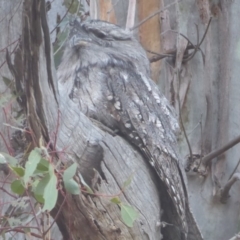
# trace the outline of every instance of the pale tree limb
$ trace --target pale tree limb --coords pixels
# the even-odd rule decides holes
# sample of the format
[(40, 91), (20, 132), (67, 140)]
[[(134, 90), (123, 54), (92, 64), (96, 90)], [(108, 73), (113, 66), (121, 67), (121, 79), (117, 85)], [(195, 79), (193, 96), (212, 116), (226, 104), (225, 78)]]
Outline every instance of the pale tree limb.
[(126, 25), (126, 29), (131, 29), (134, 25), (135, 20), (136, 6), (136, 0), (129, 0), (128, 11)]
[(240, 231), (239, 233), (235, 235), (235, 236), (228, 240), (240, 240)]
[(229, 179), (232, 178), (232, 177), (237, 170), (239, 166), (240, 162), (240, 158), (238, 161), (238, 162), (232, 172), (230, 176), (229, 175)]
[(228, 198), (229, 198), (230, 194), (229, 196), (229, 192), (231, 188), (236, 181), (240, 180), (240, 173), (235, 173), (229, 180), (222, 189), (221, 192), (220, 200), (222, 203), (226, 203)]
[[(199, 32), (197, 27), (196, 25), (197, 33), (197, 43), (195, 46), (190, 40), (190, 39), (183, 34), (177, 31), (171, 30), (167, 30), (178, 34), (178, 36), (180, 35), (188, 41), (188, 42), (184, 55), (182, 62), (185, 63), (190, 60), (194, 57), (198, 50), (200, 50), (201, 53), (203, 58), (203, 62), (205, 63), (205, 57), (203, 52), (200, 47), (204, 40), (208, 31), (212, 18), (210, 18), (206, 29), (202, 38), (200, 42), (199, 41)], [(172, 57), (176, 56), (177, 49), (173, 49), (163, 53), (151, 53), (156, 55), (158, 56), (154, 56), (149, 59), (150, 62), (155, 62), (160, 60), (166, 57)], [(187, 49), (188, 50), (194, 50), (192, 53), (188, 54), (186, 54)]]
[(176, 1), (167, 5), (167, 6), (155, 12), (146, 18), (141, 21), (136, 25), (130, 29), (131, 31), (137, 28), (143, 24), (147, 21), (152, 18), (158, 14), (162, 12), (173, 5), (181, 1), (181, 0), (180, 1)]
[(204, 165), (208, 165), (211, 161), (214, 158), (220, 155), (237, 144), (240, 142), (240, 136), (237, 137), (219, 149), (215, 150), (208, 154), (204, 157), (203, 156), (202, 162)]
[(89, 9), (90, 14), (90, 18), (93, 19), (97, 19), (98, 15), (97, 8), (98, 10), (97, 5), (97, 4), (96, 0), (90, 0), (90, 11)]
[[(36, 143), (43, 138), (50, 151), (59, 154), (53, 156), (52, 162), (57, 170), (58, 162), (70, 164), (74, 161), (79, 164), (79, 171), (87, 184), (91, 186), (96, 195), (92, 196), (83, 192), (78, 195), (71, 195), (59, 190), (59, 197), (55, 208), (51, 211), (51, 215), (61, 231), (64, 239), (134, 239), (131, 237), (136, 235), (136, 239), (144, 239), (146, 235), (151, 239), (159, 239), (160, 228), (155, 227), (156, 221), (162, 221), (159, 188), (159, 181), (152, 175), (152, 169), (142, 156), (138, 153), (125, 141), (120, 137), (111, 135), (94, 125), (90, 119), (79, 111), (79, 107), (64, 92), (61, 88), (58, 92), (56, 76), (51, 53), (51, 46), (45, 11), (45, 1), (39, 0), (34, 1), (24, 0), (24, 14), (22, 36), (22, 47), (20, 51), (20, 58), (23, 63), (21, 69), (23, 74), (24, 88), (26, 95), (27, 117), (28, 125), (32, 132)], [(132, 228), (128, 228), (122, 221), (119, 207), (111, 202), (109, 198), (97, 196), (100, 192), (107, 196), (118, 194), (126, 180), (135, 172), (130, 188), (126, 189), (118, 198), (125, 204), (133, 206), (139, 214)], [(99, 173), (95, 178), (93, 168)], [(96, 179), (95, 184), (91, 184), (92, 179)], [(83, 187), (79, 180), (79, 188)], [(68, 83), (65, 87), (72, 87)], [(145, 203), (150, 199), (150, 203)]]

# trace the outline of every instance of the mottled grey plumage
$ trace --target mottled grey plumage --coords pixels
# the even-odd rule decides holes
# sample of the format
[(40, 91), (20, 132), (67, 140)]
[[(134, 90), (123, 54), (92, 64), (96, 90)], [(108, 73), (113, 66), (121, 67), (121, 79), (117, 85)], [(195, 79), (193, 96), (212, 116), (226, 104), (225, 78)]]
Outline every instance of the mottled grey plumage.
[[(171, 108), (167, 100), (161, 93), (155, 84), (150, 78), (149, 62), (145, 52), (137, 40), (135, 40), (131, 33), (115, 25), (105, 22), (92, 20), (81, 23), (75, 21), (69, 38), (69, 42), (58, 70), (59, 88), (61, 94), (68, 95), (72, 100), (78, 104), (81, 111), (88, 116), (96, 119), (111, 129), (116, 130), (131, 143), (135, 145), (145, 156), (158, 174), (165, 187), (176, 210), (176, 219), (178, 219), (179, 227), (183, 233), (182, 239), (186, 238), (188, 230), (186, 218), (187, 196), (181, 166), (177, 159), (181, 159), (178, 154), (175, 134), (178, 129), (178, 124)], [(66, 92), (66, 85), (71, 86), (71, 92)]]

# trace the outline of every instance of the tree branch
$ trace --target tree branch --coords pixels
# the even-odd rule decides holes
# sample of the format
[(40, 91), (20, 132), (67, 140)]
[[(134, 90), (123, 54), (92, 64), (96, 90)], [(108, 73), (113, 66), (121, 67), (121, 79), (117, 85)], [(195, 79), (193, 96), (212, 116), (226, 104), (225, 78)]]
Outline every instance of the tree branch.
[(172, 3), (169, 4), (163, 8), (155, 12), (146, 18), (141, 21), (133, 27), (130, 29), (132, 31), (140, 26), (153, 17), (162, 12), (171, 6), (177, 3), (178, 2), (182, 1), (180, 0), (181, 1), (176, 1)]
[(235, 236), (228, 240), (240, 240), (240, 231), (239, 233), (235, 235)]
[(208, 165), (211, 161), (214, 158), (220, 155), (237, 144), (240, 142), (240, 136), (238, 136), (238, 137), (234, 139), (227, 144), (222, 147), (221, 148), (211, 152), (212, 153), (207, 154), (204, 158), (203, 156), (202, 162), (204, 165)]
[(231, 188), (236, 181), (240, 180), (240, 173), (235, 173), (229, 180), (225, 185), (221, 191), (220, 201), (223, 203), (226, 203), (228, 198), (229, 198), (230, 194), (229, 196), (229, 192)]

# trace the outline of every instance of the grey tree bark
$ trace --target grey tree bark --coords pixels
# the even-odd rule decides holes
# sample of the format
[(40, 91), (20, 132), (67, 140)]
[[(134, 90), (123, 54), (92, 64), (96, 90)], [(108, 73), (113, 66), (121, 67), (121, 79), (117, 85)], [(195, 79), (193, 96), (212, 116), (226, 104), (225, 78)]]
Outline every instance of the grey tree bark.
[[(213, 17), (207, 34), (201, 48), (205, 56), (205, 60), (199, 51), (190, 61), (183, 65), (181, 76), (181, 81), (179, 94), (181, 102), (181, 113), (188, 137), (194, 154), (201, 154), (205, 156), (212, 151), (220, 148), (239, 135), (238, 119), (239, 119), (238, 97), (239, 73), (239, 41), (240, 37), (237, 24), (240, 9), (237, 1), (185, 1), (179, 4), (178, 18), (176, 15), (176, 9), (172, 7), (163, 13), (167, 15), (162, 21), (162, 30), (177, 29), (191, 40), (196, 45), (198, 36), (195, 24), (197, 24), (199, 33), (199, 39), (204, 34), (210, 17)], [(212, 160), (203, 176), (197, 173), (189, 173), (188, 178), (190, 197), (193, 211), (205, 239), (230, 239), (233, 235), (238, 233), (239, 229), (238, 225), (239, 213), (238, 209), (239, 203), (239, 182), (235, 183), (230, 191), (230, 197), (225, 204), (220, 203), (220, 197), (222, 189), (230, 177), (234, 170), (239, 171), (238, 163), (239, 159), (239, 144), (228, 150), (228, 151)], [(176, 81), (172, 67), (165, 61), (164, 65), (161, 72), (159, 83), (165, 94), (169, 100), (176, 98), (176, 88), (173, 90), (170, 86), (176, 86)], [(183, 157), (189, 155), (189, 151), (183, 132), (179, 139), (180, 147)], [(172, 31), (162, 35), (166, 40), (174, 38)], [(168, 5), (168, 0), (164, 2)]]
[[(105, 197), (92, 197), (82, 194), (77, 198), (68, 196), (66, 207), (61, 208), (61, 204), (64, 199), (59, 198), (58, 207), (63, 209), (57, 218), (57, 210), (53, 211), (53, 217), (55, 217), (64, 237), (71, 239), (109, 239), (113, 239), (121, 233), (121, 239), (160, 239), (160, 230), (157, 223), (161, 219), (159, 194), (157, 180), (151, 169), (141, 156), (136, 152), (123, 140), (99, 129), (65, 99), (59, 99), (56, 81), (55, 71), (52, 60), (50, 40), (55, 38), (48, 34), (48, 29), (43, 11), (39, 6), (40, 1), (24, 1), (23, 8), (28, 9), (22, 17), (22, 2), (0, 0), (1, 29), (0, 48), (0, 57), (1, 75), (11, 79), (11, 75), (6, 64), (4, 64), (6, 46), (10, 53), (14, 51), (22, 31), (22, 18), (25, 37), (31, 41), (22, 45), (26, 54), (24, 58), (23, 66), (28, 84), (28, 117), (37, 139), (44, 135), (45, 141), (54, 140), (53, 136), (57, 131), (57, 146), (59, 151), (67, 148), (67, 154), (62, 155), (64, 160), (70, 162), (72, 158), (77, 159), (81, 164), (80, 171), (87, 180), (94, 179), (92, 187)], [(170, 27), (186, 35), (194, 43), (198, 41), (194, 23), (198, 23), (199, 35), (203, 35), (210, 16), (214, 18), (201, 48), (206, 56), (204, 62), (199, 51), (193, 59), (182, 66), (180, 92), (181, 112), (188, 137), (192, 147), (193, 153), (206, 155), (213, 150), (219, 148), (238, 135), (239, 122), (238, 91), (239, 61), (239, 42), (238, 19), (240, 7), (237, 1), (193, 1), (187, 0), (179, 4), (179, 8), (173, 6), (165, 11), (161, 18), (162, 40), (164, 50), (164, 39), (175, 42), (176, 35), (166, 30)], [(190, 195), (190, 201), (195, 216), (205, 239), (229, 239), (238, 233), (239, 205), (239, 183), (237, 182), (230, 191), (231, 198), (224, 204), (220, 203), (219, 193), (238, 163), (239, 146), (236, 146), (211, 162), (206, 176), (202, 176), (190, 174), (188, 178)], [(120, 191), (124, 181), (133, 175), (133, 179), (131, 184), (121, 196), (121, 200), (134, 206), (140, 212), (140, 216), (132, 229), (127, 228), (121, 221), (118, 207), (112, 204), (106, 196), (116, 195)], [(170, 62), (166, 60), (161, 69), (159, 85), (170, 101), (177, 98), (177, 79)], [(64, 11), (59, 2), (53, 0), (52, 8), (48, 14), (51, 30), (55, 25), (56, 13), (63, 15)], [(120, 6), (116, 3), (114, 7), (120, 23), (124, 23), (123, 13), (127, 8), (120, 0)], [(183, 134), (179, 139), (180, 146), (183, 156), (190, 154)], [(12, 129), (2, 124), (0, 128), (2, 136), (7, 136)], [(8, 202), (12, 199), (1, 191), (1, 203)], [(0, 116), (2, 123), (7, 122), (5, 107)], [(2, 137), (0, 141), (1, 152), (6, 152), (7, 149)], [(1, 81), (0, 88), (4, 98), (6, 87)], [(31, 38), (31, 32), (38, 33), (37, 38)], [(5, 180), (5, 174), (1, 172), (1, 181)], [(51, 237), (59, 240), (59, 233)], [(94, 166), (96, 171), (88, 169)], [(59, 10), (55, 13), (57, 5)], [(35, 21), (36, 16), (41, 17)], [(13, 61), (15, 55), (11, 55)], [(40, 107), (36, 112), (36, 106)], [(63, 219), (69, 219), (68, 223)]]
[[(28, 123), (36, 142), (43, 138), (47, 142), (56, 140), (56, 150), (62, 151), (67, 150), (61, 160), (69, 164), (73, 158), (78, 161), (82, 173), (85, 178), (95, 180), (92, 187), (104, 197), (93, 197), (82, 194), (76, 197), (68, 196), (63, 200), (60, 195), (56, 208), (52, 212), (53, 217), (57, 223), (64, 239), (161, 239), (160, 229), (157, 224), (160, 219), (160, 200), (155, 176), (139, 154), (123, 140), (99, 129), (88, 119), (67, 99), (59, 99), (55, 71), (53, 63), (49, 31), (46, 18), (44, 1), (33, 1), (27, 0), (23, 2), (22, 28), (20, 46), (17, 50), (17, 54), (12, 58), (15, 79), (19, 86), (24, 86), (24, 93), (21, 97), (23, 101)], [(128, 228), (121, 220), (119, 207), (113, 205), (108, 198), (121, 192), (124, 182), (133, 175), (131, 186), (120, 195), (121, 202), (132, 204), (141, 213), (133, 228)], [(100, 170), (103, 174), (104, 179), (99, 175)], [(53, 239), (59, 239), (59, 235)]]

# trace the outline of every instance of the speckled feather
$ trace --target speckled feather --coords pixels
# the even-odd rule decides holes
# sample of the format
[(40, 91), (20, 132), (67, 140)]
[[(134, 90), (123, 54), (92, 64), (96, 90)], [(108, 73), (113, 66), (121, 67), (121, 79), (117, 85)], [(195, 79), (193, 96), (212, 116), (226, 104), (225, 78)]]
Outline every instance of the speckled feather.
[(180, 227), (185, 234), (183, 238), (186, 238), (188, 230), (185, 211), (186, 207), (186, 190), (180, 163), (178, 161), (179, 157), (176, 140), (176, 131), (178, 131), (178, 125), (174, 112), (166, 99), (161, 93), (156, 85), (150, 78), (149, 63), (145, 52), (141, 46), (133, 37), (129, 32), (109, 23), (94, 20), (81, 23), (75, 21), (69, 38), (69, 42), (64, 54), (62, 62), (58, 69), (59, 89), (61, 95), (69, 96), (75, 103), (79, 105), (79, 109), (89, 117), (94, 118), (110, 128), (114, 130), (119, 130), (120, 134), (137, 147), (148, 160), (164, 184), (176, 210), (179, 219)]

